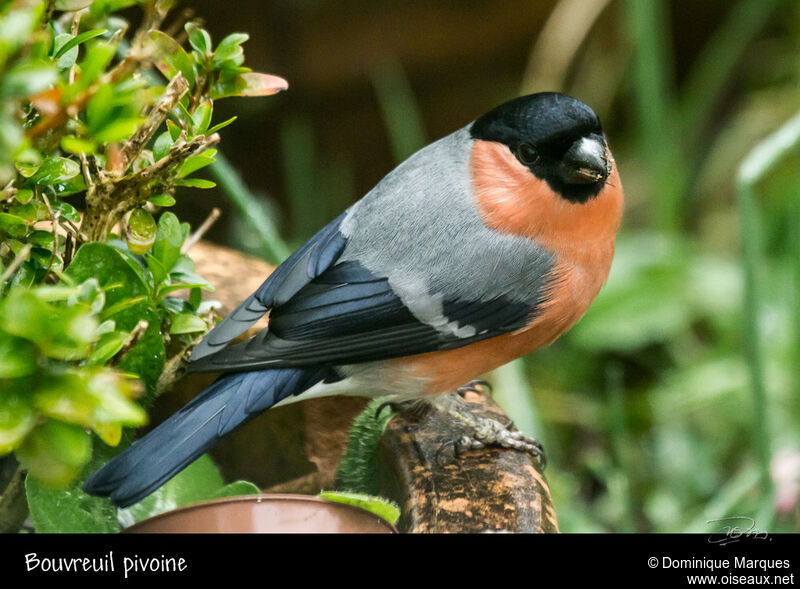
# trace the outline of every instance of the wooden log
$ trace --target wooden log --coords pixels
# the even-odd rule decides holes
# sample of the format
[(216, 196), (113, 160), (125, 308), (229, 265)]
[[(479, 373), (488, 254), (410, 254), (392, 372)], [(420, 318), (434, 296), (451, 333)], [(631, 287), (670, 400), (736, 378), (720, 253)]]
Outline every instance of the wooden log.
[[(465, 433), (464, 426), (450, 417), (435, 411), (429, 411), (420, 416), (405, 414), (392, 419), (382, 437), (380, 449), (381, 494), (396, 501), (402, 508), (402, 516), (398, 526), (401, 531), (415, 533), (482, 533), (489, 532), (544, 533), (558, 532), (558, 525), (550, 493), (539, 462), (534, 463), (529, 455), (518, 451), (499, 448), (471, 450), (455, 456), (452, 446), (444, 445)], [(466, 400), (475, 415), (508, 421), (502, 411), (490, 398), (474, 393), (467, 393)]]
[[(442, 444), (461, 435), (464, 427), (448, 416), (431, 411), (423, 415), (401, 414), (391, 420), (381, 440), (379, 473), (381, 494), (401, 504), (403, 513), (399, 526), (402, 531), (415, 533), (558, 532), (558, 525), (549, 490), (540, 466), (534, 464), (529, 455), (515, 451), (494, 448), (468, 451), (455, 458), (451, 447), (439, 452)], [(346, 447), (350, 423), (366, 406), (366, 400), (346, 396), (300, 402), (268, 411), (223, 439), (212, 452), (224, 475), (231, 480), (244, 478), (269, 491), (311, 493), (332, 488), (335, 471)], [(264, 262), (229, 249), (200, 242), (191, 252), (198, 272), (218, 288), (214, 295), (223, 305), (223, 314), (233, 308), (259, 285), (272, 269)], [(154, 423), (159, 421), (176, 410), (209, 384), (213, 377), (206, 375), (192, 375), (177, 384), (173, 393), (162, 396), (154, 410)], [(468, 393), (466, 399), (477, 414), (507, 420), (498, 406), (484, 396)]]

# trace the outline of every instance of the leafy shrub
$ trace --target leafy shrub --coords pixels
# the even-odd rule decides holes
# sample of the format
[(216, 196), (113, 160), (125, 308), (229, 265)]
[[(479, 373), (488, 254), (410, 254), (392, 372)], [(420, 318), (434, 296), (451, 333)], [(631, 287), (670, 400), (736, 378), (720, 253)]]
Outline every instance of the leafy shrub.
[[(109, 503), (80, 493), (81, 475), (97, 467), (124, 438), (123, 427), (145, 424), (147, 403), (174, 380), (186, 352), (213, 322), (213, 302), (202, 301), (202, 291), (214, 290), (195, 270), (187, 251), (197, 236), (167, 208), (174, 204), (176, 187), (203, 189), (215, 184), (194, 174), (215, 161), (220, 131), (235, 119), (213, 122), (214, 100), (230, 96), (266, 96), (287, 87), (282, 78), (253, 72), (243, 65), (246, 34), (233, 33), (214, 45), (209, 34), (193, 22), (172, 22), (173, 36), (161, 30), (172, 2), (165, 0), (14, 0), (0, 3), (0, 187), (0, 361), (0, 456), (12, 453), (28, 473), (27, 488), (33, 522), (50, 531), (59, 531), (48, 514), (65, 492), (48, 490), (68, 488), (80, 517), (65, 517), (64, 531), (114, 531), (117, 520)], [(119, 10), (141, 5), (141, 25), (129, 34), (130, 24)], [(6, 493), (0, 502), (0, 521), (18, 521), (4, 513), (12, 498)]]

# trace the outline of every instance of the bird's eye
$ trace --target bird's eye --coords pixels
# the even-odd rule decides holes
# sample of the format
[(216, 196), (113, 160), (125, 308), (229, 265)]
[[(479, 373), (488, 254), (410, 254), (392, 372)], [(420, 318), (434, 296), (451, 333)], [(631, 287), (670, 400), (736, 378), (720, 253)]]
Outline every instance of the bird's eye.
[(535, 163), (539, 157), (537, 152), (534, 147), (530, 144), (526, 143), (521, 143), (518, 147), (517, 152), (517, 156), (520, 161), (524, 164), (529, 165)]

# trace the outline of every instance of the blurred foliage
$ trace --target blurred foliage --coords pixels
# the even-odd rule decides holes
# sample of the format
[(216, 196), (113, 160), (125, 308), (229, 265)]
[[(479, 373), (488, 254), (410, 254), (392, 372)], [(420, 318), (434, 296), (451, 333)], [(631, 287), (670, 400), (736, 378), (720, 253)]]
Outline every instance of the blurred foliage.
[(384, 519), (392, 525), (396, 525), (401, 515), (401, 510), (396, 504), (383, 498), (361, 493), (357, 493), (336, 491), (323, 491), (318, 496), (327, 500), (355, 506), (368, 511)]
[[(200, 235), (190, 236), (190, 227), (165, 208), (175, 205), (176, 187), (207, 189), (215, 184), (194, 174), (215, 162), (219, 132), (236, 118), (213, 123), (213, 101), (230, 96), (266, 96), (285, 88), (285, 80), (245, 68), (242, 45), (249, 36), (233, 32), (214, 45), (209, 34), (194, 22), (174, 21), (171, 36), (160, 29), (173, 2), (166, 0), (6, 0), (0, 7), (0, 226), (0, 456), (12, 453), (27, 472), (26, 489), (31, 518), (38, 531), (117, 531), (117, 518), (134, 520), (168, 507), (235, 491), (253, 492), (245, 482), (223, 490), (221, 477), (210, 461), (200, 462), (147, 501), (119, 515), (108, 500), (87, 496), (79, 489), (84, 478), (130, 440), (122, 428), (146, 424), (148, 403), (177, 377), (184, 354), (213, 321), (214, 301), (202, 301), (202, 291), (213, 291), (186, 252)], [(0, 497), (0, 522), (19, 521), (4, 511), (19, 503), (7, 493)], [(140, 25), (128, 36), (130, 12), (118, 12), (140, 5)]]

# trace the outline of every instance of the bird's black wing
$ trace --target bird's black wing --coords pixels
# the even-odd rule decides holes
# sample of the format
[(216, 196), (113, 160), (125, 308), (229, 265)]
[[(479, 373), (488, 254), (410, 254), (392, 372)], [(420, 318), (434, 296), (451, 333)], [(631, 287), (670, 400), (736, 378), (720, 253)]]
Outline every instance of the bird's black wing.
[(287, 301), (312, 280), (321, 274), (335, 262), (346, 245), (346, 239), (338, 229), (347, 212), (345, 211), (316, 234), (284, 261), (265, 281), (261, 286), (218, 324), (209, 333), (194, 349), (190, 358), (191, 363), (217, 352), (245, 331), (273, 307), (279, 306)]
[(191, 365), (190, 370), (227, 372), (274, 368), (311, 366), (323, 364), (336, 365), (358, 363), (455, 348), (521, 328), (533, 317), (542, 301), (544, 287), (524, 302), (502, 296), (489, 300), (449, 297), (444, 293), (432, 293), (441, 303), (440, 321), (424, 321), (419, 319), (392, 288), (387, 278), (376, 276), (353, 260), (337, 263), (296, 291), (290, 299), (272, 308), (269, 327), (248, 341), (233, 345), (201, 359)]

